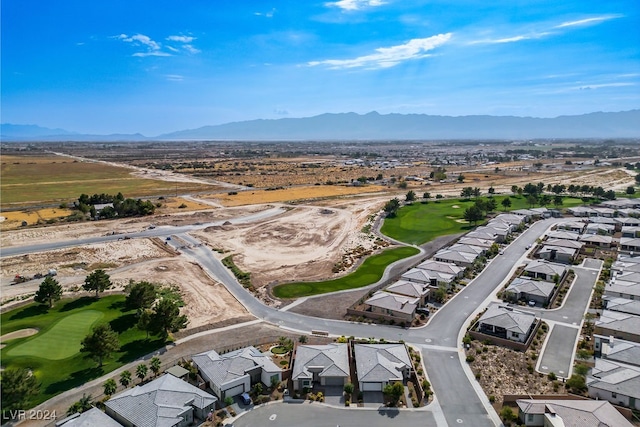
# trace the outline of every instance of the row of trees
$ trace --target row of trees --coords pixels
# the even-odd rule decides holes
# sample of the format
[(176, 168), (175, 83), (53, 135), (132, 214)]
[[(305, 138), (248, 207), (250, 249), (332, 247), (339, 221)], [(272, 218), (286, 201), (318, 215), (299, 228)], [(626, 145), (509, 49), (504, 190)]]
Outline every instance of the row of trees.
[[(117, 217), (143, 216), (154, 214), (156, 207), (151, 201), (138, 199), (126, 198), (120, 193), (113, 195), (103, 193), (90, 196), (86, 194), (81, 194), (75, 206), (81, 212), (86, 214), (89, 213), (93, 218), (107, 219)], [(113, 203), (113, 207), (109, 206), (104, 207), (98, 212), (95, 207), (96, 204), (102, 204)]]
[[(34, 296), (34, 301), (43, 304), (47, 304), (51, 308), (54, 302), (60, 300), (64, 290), (57, 280), (50, 276), (47, 276), (40, 285)], [(99, 293), (102, 292), (111, 287), (110, 276), (101, 269), (97, 269), (86, 277), (82, 288), (87, 291), (91, 292), (95, 292), (95, 297), (99, 299)]]
[(538, 183), (527, 183), (523, 188), (516, 185), (511, 185), (511, 192), (518, 195), (539, 196), (545, 195), (544, 192), (552, 193), (559, 195), (567, 192), (573, 196), (581, 195), (582, 196), (590, 195), (604, 199), (613, 200), (617, 197), (614, 190), (605, 190), (602, 186), (578, 185), (572, 184), (568, 186), (561, 184), (557, 184), (553, 185), (549, 184), (545, 186), (543, 182)]

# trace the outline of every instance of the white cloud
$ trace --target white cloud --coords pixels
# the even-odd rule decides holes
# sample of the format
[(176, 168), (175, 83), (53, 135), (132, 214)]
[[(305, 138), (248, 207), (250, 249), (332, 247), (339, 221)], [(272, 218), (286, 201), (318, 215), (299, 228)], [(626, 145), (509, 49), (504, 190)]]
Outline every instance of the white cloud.
[(174, 35), (167, 37), (166, 40), (171, 41), (185, 43), (191, 43), (194, 39), (195, 41), (195, 37), (179, 35)]
[(578, 26), (583, 26), (595, 24), (609, 20), (623, 17), (623, 15), (604, 15), (596, 17), (588, 18), (573, 21), (569, 21), (559, 24), (553, 28), (562, 28)]
[(379, 0), (340, 0), (335, 2), (329, 2), (325, 3), (325, 6), (330, 7), (336, 7), (341, 9), (350, 11), (355, 10), (359, 10), (368, 7), (377, 7), (386, 4), (386, 2)]
[(160, 50), (160, 44), (154, 41), (149, 37), (145, 35), (139, 34), (130, 37), (122, 33), (118, 38), (126, 42), (131, 43), (138, 45), (143, 45), (147, 47), (152, 50)]
[(194, 54), (200, 53), (201, 51), (190, 44), (184, 44), (183, 47), (187, 52)]
[(570, 89), (579, 90), (588, 90), (605, 88), (612, 87), (616, 87), (635, 86), (635, 83), (625, 82), (621, 82), (617, 83), (612, 83), (594, 84), (574, 87)]
[(261, 12), (254, 12), (254, 15), (257, 16), (263, 16), (267, 18), (272, 18), (274, 15), (276, 11), (276, 9), (274, 8), (270, 11), (265, 13)]
[(445, 34), (441, 34), (427, 38), (417, 39), (413, 39), (404, 44), (388, 47), (377, 48), (373, 54), (358, 57), (351, 59), (334, 59), (308, 62), (307, 66), (327, 66), (333, 69), (355, 68), (364, 67), (372, 69), (377, 68), (387, 68), (395, 66), (404, 61), (422, 58), (429, 56), (428, 52), (445, 43), (451, 38), (452, 32)]
[(153, 56), (162, 57), (173, 56), (169, 53), (160, 51), (150, 51), (148, 52), (138, 52), (133, 54), (132, 56), (137, 57), (146, 57)]
[(165, 76), (169, 81), (183, 81), (184, 79), (185, 78), (181, 75), (170, 74)]
[(536, 33), (532, 33), (514, 36), (510, 37), (498, 38), (493, 38), (477, 40), (470, 42), (471, 45), (478, 44), (498, 44), (518, 42), (520, 41), (527, 40), (537, 39), (548, 36), (554, 34), (551, 32), (540, 32)]

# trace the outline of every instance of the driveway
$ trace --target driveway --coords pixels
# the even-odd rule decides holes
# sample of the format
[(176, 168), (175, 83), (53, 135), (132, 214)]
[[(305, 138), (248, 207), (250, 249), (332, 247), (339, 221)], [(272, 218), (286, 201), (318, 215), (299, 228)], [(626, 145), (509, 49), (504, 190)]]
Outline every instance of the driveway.
[(543, 351), (539, 359), (538, 367), (537, 371), (546, 374), (553, 372), (560, 378), (568, 378), (571, 372), (573, 355), (579, 328), (560, 324), (555, 324), (547, 338)]

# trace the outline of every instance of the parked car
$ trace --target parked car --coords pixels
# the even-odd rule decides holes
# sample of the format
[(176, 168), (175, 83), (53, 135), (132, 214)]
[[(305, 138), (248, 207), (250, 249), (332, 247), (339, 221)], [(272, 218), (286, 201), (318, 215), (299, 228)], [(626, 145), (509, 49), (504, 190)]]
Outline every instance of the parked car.
[(537, 301), (532, 300), (528, 301), (528, 305), (532, 307), (535, 307), (536, 306), (536, 302)]
[(240, 395), (241, 401), (242, 399), (243, 404), (248, 405), (250, 405), (252, 402), (251, 398), (247, 392), (245, 392)]
[(417, 314), (418, 313), (426, 315), (424, 316), (429, 316), (430, 312), (430, 310), (428, 308), (424, 307), (420, 307), (416, 309)]

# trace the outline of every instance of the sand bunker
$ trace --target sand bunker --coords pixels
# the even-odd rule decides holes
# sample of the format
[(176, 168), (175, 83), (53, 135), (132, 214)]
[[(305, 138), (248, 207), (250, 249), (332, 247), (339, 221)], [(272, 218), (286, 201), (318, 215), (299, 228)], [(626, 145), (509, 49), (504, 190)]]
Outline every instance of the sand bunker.
[(26, 328), (3, 335), (0, 337), (0, 341), (5, 342), (3, 341), (8, 341), (14, 339), (23, 338), (31, 336), (36, 334), (40, 331), (38, 329), (30, 328)]

